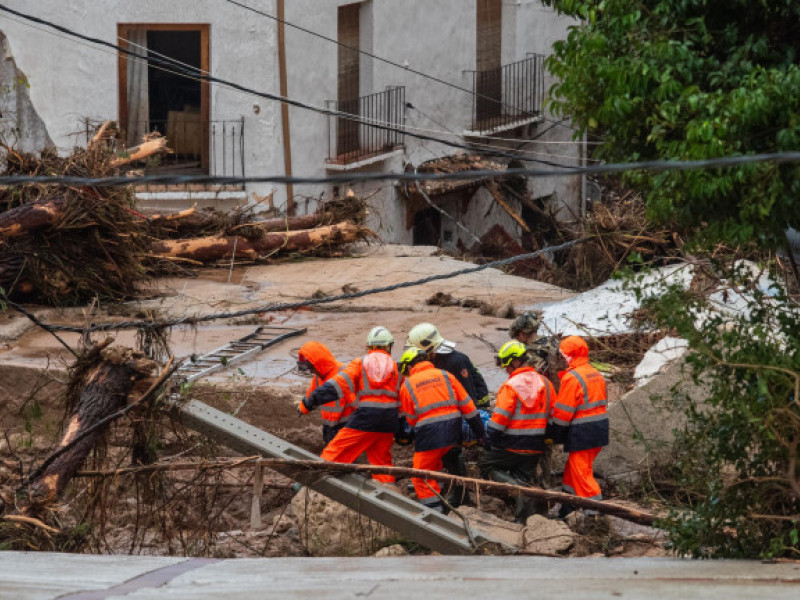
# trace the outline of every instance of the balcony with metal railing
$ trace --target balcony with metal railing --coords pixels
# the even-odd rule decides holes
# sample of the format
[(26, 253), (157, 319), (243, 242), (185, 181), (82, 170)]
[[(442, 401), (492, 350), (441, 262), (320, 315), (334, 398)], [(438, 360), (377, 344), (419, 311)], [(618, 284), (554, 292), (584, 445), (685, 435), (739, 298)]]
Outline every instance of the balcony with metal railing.
[[(329, 110), (353, 116), (328, 116), (329, 137), (328, 154), (325, 167), (331, 170), (346, 170), (385, 160), (388, 155), (402, 146), (404, 137), (402, 132), (395, 130), (403, 128), (405, 121), (405, 87), (389, 87), (384, 91), (344, 101), (327, 101), (326, 105)], [(393, 129), (386, 129), (372, 125), (373, 123)]]
[(535, 122), (541, 118), (544, 99), (544, 78), (543, 65), (544, 55), (530, 54), (528, 58), (493, 69), (482, 71), (466, 71), (472, 75), (473, 103), (471, 128), (464, 135), (477, 137), (489, 135), (523, 126)]
[(207, 174), (215, 176), (245, 176), (244, 145), (244, 119), (204, 121), (197, 119), (173, 119), (166, 120), (150, 120), (131, 124), (137, 131), (145, 133), (158, 132), (165, 136), (170, 153), (157, 156), (147, 162), (144, 169), (146, 174)]

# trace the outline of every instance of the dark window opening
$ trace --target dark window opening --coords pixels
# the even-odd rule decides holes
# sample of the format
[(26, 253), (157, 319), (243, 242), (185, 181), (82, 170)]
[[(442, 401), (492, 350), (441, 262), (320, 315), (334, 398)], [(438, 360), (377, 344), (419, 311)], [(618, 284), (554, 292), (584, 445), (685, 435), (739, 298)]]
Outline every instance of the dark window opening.
[[(167, 122), (170, 112), (196, 113), (199, 122), (201, 103), (201, 81), (168, 72), (151, 65), (148, 71), (150, 121)], [(165, 56), (185, 64), (199, 72), (201, 65), (201, 31), (147, 31), (147, 46), (152, 58), (157, 59)]]
[(438, 246), (440, 242), (441, 222), (441, 214), (433, 208), (428, 208), (419, 211), (414, 215), (413, 236), (413, 245), (417, 245)]

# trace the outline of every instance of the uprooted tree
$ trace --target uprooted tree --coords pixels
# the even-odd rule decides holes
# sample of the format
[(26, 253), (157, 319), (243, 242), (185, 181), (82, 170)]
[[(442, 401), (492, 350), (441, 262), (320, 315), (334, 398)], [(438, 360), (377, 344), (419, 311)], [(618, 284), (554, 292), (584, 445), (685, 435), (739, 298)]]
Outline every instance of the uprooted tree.
[[(684, 404), (689, 424), (680, 435), (674, 471), (686, 492), (688, 511), (676, 510), (666, 523), (677, 551), (697, 556), (797, 556), (800, 527), (800, 423), (797, 303), (783, 290), (766, 295), (755, 277), (737, 271), (735, 257), (779, 260), (767, 253), (786, 246), (786, 228), (800, 223), (800, 170), (797, 165), (767, 161), (724, 168), (681, 171), (630, 171), (622, 179), (644, 194), (650, 219), (673, 222), (694, 230), (691, 260), (710, 279), (727, 278), (742, 295), (742, 313), (720, 312), (702, 320), (697, 317), (708, 308), (707, 294), (675, 286), (647, 305), (656, 326), (673, 328), (689, 341), (691, 373), (711, 386), (703, 405)], [(556, 111), (571, 115), (580, 135), (587, 132), (602, 141), (594, 157), (614, 161), (689, 160), (796, 150), (800, 141), (799, 3), (767, 0), (755, 6), (746, 0), (648, 0), (636, 4), (627, 0), (544, 0), (560, 12), (579, 19), (566, 40), (556, 43), (547, 67), (559, 80), (551, 94)], [(786, 277), (783, 282), (789, 290), (795, 283)]]

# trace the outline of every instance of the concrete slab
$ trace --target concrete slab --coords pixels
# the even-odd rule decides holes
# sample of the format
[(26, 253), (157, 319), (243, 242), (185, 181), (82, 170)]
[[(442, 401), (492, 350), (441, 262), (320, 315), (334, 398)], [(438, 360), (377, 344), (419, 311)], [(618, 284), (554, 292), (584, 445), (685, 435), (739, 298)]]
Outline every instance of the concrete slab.
[(81, 591), (106, 590), (149, 572), (186, 561), (186, 558), (129, 556), (124, 557), (112, 556), (88, 556), (73, 554), (62, 554), (31, 552), (0, 552), (0, 600), (46, 600)]
[[(797, 598), (800, 591), (800, 563), (765, 564), (757, 561), (695, 561), (679, 559), (610, 559), (600, 558), (566, 559), (535, 557), (459, 557), (425, 556), (391, 557), (378, 560), (371, 558), (312, 558), (233, 559), (203, 564), (187, 564), (192, 569), (168, 568), (185, 559), (24, 553), (8, 552), (0, 554), (0, 599), (31, 600), (50, 598), (77, 600), (83, 596), (63, 595), (82, 590), (96, 590), (91, 598), (138, 600), (208, 600), (227, 597), (239, 600), (270, 598), (341, 598), (366, 597), (375, 600), (403, 597), (423, 597), (427, 600), (450, 599), (457, 597), (554, 597), (585, 600), (614, 597), (633, 599), (653, 598), (683, 600), (721, 598), (732, 600), (759, 597), (777, 600)], [(159, 570), (162, 577), (141, 578), (146, 572)], [(125, 578), (134, 580), (117, 588)]]

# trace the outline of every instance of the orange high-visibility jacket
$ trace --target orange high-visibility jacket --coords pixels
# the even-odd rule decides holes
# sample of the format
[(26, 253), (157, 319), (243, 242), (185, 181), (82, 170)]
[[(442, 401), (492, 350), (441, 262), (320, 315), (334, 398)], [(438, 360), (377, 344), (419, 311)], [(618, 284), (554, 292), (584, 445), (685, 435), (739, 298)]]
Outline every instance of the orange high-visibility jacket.
[(488, 426), (488, 439), (491, 446), (505, 449), (513, 452), (528, 453), (543, 451), (549, 416), (556, 398), (556, 394), (552, 383), (532, 367), (526, 367), (516, 369), (498, 391), (494, 410)]
[[(306, 414), (310, 413), (310, 402), (309, 398), (313, 391), (345, 369), (346, 365), (336, 360), (328, 348), (319, 342), (311, 341), (302, 346), (298, 354), (298, 359), (311, 363), (319, 375), (315, 374), (308, 387), (304, 398), (298, 407), (301, 413)], [(346, 423), (355, 409), (353, 405), (353, 397), (351, 393), (347, 393), (342, 397), (320, 406), (320, 415), (327, 425), (337, 425)]]
[(414, 428), (415, 450), (420, 452), (461, 445), (462, 438), (462, 417), (468, 420), (478, 439), (483, 438), (483, 424), (471, 398), (455, 376), (444, 370), (435, 368), (430, 361), (422, 361), (414, 366), (400, 389), (401, 410), (407, 421)]
[(560, 348), (569, 365), (569, 370), (560, 373), (561, 385), (550, 422), (550, 428), (557, 443), (564, 442), (564, 451), (571, 452), (607, 446), (609, 437), (609, 424), (606, 412), (607, 400), (605, 379), (596, 369), (589, 364), (587, 343), (579, 336), (570, 336), (561, 341)]
[(347, 428), (379, 433), (394, 433), (398, 427), (400, 375), (396, 364), (387, 352), (378, 349), (371, 350), (364, 356), (351, 361), (342, 372), (337, 374), (311, 393), (309, 400), (310, 405), (319, 405), (344, 398), (350, 393), (354, 398), (353, 404), (355, 411), (347, 424)]

